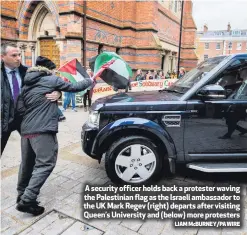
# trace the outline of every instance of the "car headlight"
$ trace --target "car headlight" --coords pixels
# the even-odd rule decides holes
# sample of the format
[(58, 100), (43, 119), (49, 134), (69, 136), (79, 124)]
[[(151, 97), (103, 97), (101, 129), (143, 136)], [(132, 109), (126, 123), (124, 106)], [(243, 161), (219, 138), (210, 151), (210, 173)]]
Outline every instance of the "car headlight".
[(89, 114), (89, 117), (88, 122), (98, 127), (99, 125), (99, 120), (100, 116), (99, 112), (95, 111), (91, 111)]

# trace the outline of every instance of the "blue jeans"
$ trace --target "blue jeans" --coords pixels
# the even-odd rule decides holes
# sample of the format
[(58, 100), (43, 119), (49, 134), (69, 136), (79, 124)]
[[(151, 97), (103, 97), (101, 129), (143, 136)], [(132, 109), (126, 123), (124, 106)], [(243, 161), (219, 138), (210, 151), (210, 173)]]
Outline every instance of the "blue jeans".
[(75, 103), (75, 93), (69, 92), (65, 92), (65, 97), (64, 101), (63, 108), (66, 110), (72, 100), (72, 109), (75, 109), (76, 108)]

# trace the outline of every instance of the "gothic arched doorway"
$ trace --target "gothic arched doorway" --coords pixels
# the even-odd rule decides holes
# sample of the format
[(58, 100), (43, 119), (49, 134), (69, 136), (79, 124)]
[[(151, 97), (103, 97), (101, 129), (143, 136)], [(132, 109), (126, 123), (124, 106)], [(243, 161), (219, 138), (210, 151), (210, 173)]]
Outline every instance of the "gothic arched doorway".
[(56, 40), (53, 39), (56, 38), (56, 26), (53, 19), (52, 14), (46, 6), (45, 3), (40, 3), (36, 8), (32, 16), (29, 29), (29, 40), (34, 40), (37, 42), (36, 47), (36, 51), (35, 53), (36, 57), (40, 55), (51, 59), (56, 65), (58, 69), (60, 65), (60, 52), (59, 48), (56, 43)]

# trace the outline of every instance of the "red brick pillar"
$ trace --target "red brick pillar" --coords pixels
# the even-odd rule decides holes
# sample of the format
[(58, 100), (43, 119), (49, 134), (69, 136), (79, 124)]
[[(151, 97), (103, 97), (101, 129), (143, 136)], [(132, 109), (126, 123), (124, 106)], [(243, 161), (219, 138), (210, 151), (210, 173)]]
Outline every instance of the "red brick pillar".
[(192, 69), (192, 68), (196, 67), (198, 60), (195, 51), (196, 29), (197, 30), (195, 23), (192, 16), (192, 5), (193, 5), (191, 0), (186, 0), (188, 1), (184, 1), (184, 7), (183, 22), (182, 43), (180, 67), (184, 67), (187, 71)]

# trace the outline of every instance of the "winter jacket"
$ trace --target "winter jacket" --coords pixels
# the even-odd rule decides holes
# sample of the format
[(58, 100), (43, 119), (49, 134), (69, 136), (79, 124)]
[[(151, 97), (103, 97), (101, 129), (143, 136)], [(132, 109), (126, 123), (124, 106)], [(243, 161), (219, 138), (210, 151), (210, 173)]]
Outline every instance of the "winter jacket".
[(143, 75), (139, 74), (138, 74), (135, 79), (135, 81), (138, 81), (145, 80)]
[[(80, 92), (84, 90), (91, 86), (92, 82), (90, 78), (85, 78), (85, 80), (76, 83), (72, 83), (66, 82), (61, 78), (54, 75), (47, 68), (41, 67), (34, 67), (29, 69), (24, 79), (24, 85), (22, 89), (21, 95), (21, 99), (18, 100), (18, 109), (21, 113), (24, 111), (23, 120), (21, 126), (21, 135), (37, 134), (42, 133), (58, 133), (58, 107), (57, 102), (50, 102), (45, 96), (45, 94), (55, 91)], [(19, 104), (23, 103), (23, 105), (19, 105)]]
[[(9, 125), (13, 122), (16, 115), (15, 108), (14, 100), (13, 99), (11, 90), (7, 75), (5, 69), (3, 61), (1, 64), (1, 124), (2, 132), (6, 132), (9, 131)], [(23, 80), (26, 74), (27, 69), (28, 68), (20, 64), (19, 71), (22, 80), (22, 84), (23, 84)], [(17, 117), (15, 120), (15, 121), (20, 123)]]

